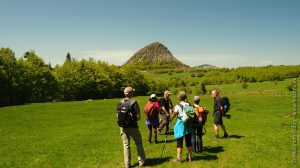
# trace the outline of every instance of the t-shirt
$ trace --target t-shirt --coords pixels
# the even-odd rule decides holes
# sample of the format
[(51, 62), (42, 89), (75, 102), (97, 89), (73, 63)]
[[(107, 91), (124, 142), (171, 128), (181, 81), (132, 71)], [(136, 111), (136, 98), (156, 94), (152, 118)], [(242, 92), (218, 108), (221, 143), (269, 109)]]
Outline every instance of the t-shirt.
[(163, 107), (163, 105), (168, 113), (170, 109), (170, 106), (172, 106), (172, 102), (171, 99), (165, 99), (164, 97), (159, 100), (160, 107)]
[[(176, 105), (174, 111), (174, 112), (179, 114), (177, 115), (182, 117), (183, 115), (183, 111), (181, 106), (180, 105)], [(185, 106), (189, 104), (190, 103), (184, 102), (179, 103), (183, 106)]]
[(214, 112), (221, 111), (221, 98), (220, 97), (216, 97), (215, 99), (214, 97)]

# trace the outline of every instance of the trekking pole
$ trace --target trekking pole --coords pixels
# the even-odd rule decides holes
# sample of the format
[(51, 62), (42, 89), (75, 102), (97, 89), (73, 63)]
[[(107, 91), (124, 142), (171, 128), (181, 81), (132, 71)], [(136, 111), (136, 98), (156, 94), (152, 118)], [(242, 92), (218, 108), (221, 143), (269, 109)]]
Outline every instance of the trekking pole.
[(168, 134), (166, 134), (166, 135), (163, 148), (161, 155), (161, 159), (162, 158), (165, 147), (167, 139)]

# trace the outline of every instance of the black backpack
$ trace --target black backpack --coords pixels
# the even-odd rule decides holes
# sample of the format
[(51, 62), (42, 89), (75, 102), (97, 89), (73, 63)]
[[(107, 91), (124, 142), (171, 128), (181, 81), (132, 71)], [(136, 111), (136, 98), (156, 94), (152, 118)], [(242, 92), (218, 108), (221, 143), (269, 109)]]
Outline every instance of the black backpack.
[(221, 100), (221, 106), (222, 104), (224, 114), (226, 114), (230, 109), (230, 105), (229, 98), (227, 97), (222, 97)]
[(119, 102), (117, 111), (118, 115), (118, 120), (117, 122), (120, 127), (135, 127), (137, 125), (136, 122), (136, 117), (135, 113), (131, 108), (134, 103), (136, 103), (136, 101), (134, 99), (128, 100), (123, 99)]

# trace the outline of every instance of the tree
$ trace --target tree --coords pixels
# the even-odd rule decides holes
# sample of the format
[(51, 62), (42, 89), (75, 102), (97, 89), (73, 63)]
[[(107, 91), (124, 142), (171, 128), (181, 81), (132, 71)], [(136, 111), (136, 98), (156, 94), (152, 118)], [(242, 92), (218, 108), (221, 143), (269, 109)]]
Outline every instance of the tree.
[(22, 72), (25, 77), (22, 81), (23, 82), (24, 82), (22, 86), (26, 88), (27, 92), (23, 93), (24, 94), (28, 94), (22, 96), (23, 98), (30, 97), (30, 100), (24, 100), (22, 101), (31, 102), (43, 102), (51, 100), (53, 100), (57, 91), (57, 82), (49, 66), (45, 64), (44, 60), (40, 57), (32, 50), (30, 51), (29, 51), (24, 54), (24, 58), (20, 60), (20, 65), (23, 72)]
[(0, 51), (0, 63), (2, 80), (4, 86), (0, 89), (7, 89), (7, 94), (3, 93), (4, 95), (2, 96), (8, 96), (8, 100), (7, 100), (9, 104), (13, 104), (13, 81), (15, 77), (14, 72), (14, 71), (16, 67), (16, 62), (15, 53), (9, 48), (1, 48)]
[(71, 56), (69, 52), (68, 52), (66, 56), (66, 61), (71, 61)]

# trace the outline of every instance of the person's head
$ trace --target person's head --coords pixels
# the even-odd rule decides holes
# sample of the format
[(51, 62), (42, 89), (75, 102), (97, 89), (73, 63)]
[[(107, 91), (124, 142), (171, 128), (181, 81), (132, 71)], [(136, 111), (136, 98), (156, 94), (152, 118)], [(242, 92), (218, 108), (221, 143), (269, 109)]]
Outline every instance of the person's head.
[(153, 102), (157, 101), (157, 98), (155, 94), (151, 94), (149, 100), (149, 101)]
[(178, 99), (181, 101), (186, 101), (187, 97), (186, 92), (184, 91), (179, 91), (178, 95)]
[(171, 94), (170, 91), (166, 90), (164, 93), (164, 98), (168, 99), (169, 98)]
[(124, 89), (124, 93), (125, 97), (131, 98), (133, 95), (134, 89), (131, 87), (127, 87)]
[(195, 96), (193, 99), (193, 100), (195, 104), (199, 104), (200, 102), (200, 97), (199, 96)]
[(211, 91), (212, 98), (213, 96), (214, 98), (218, 96), (219, 95), (219, 91), (215, 89)]

